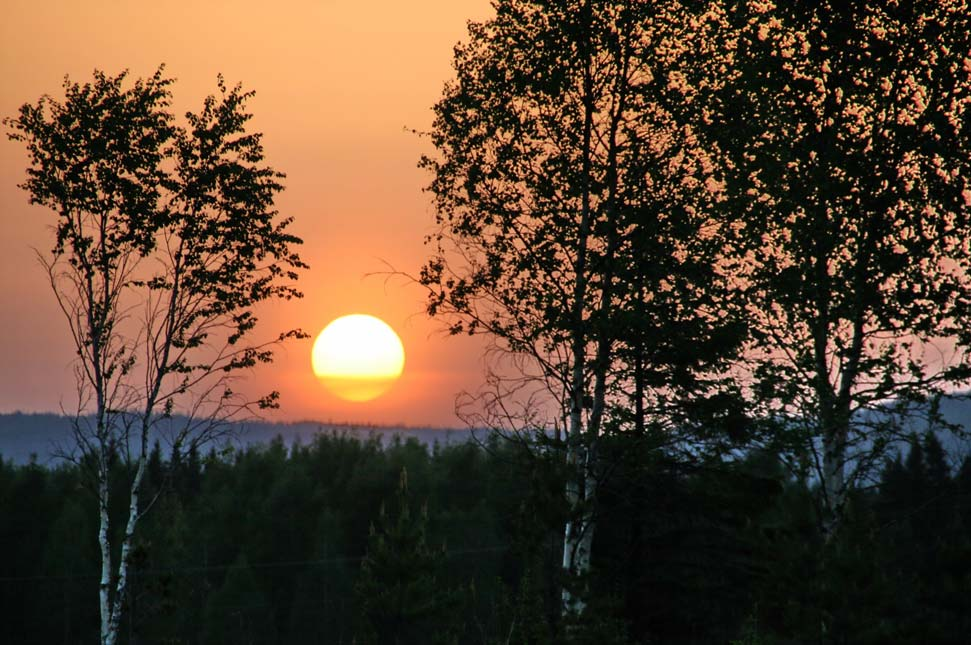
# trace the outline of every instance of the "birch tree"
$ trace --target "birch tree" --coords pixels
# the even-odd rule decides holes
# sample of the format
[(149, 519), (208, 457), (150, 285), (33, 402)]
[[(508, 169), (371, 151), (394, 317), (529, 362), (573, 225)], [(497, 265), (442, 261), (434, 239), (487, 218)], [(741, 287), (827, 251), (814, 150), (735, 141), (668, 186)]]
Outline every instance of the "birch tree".
[[(421, 283), (429, 289), (428, 314), (445, 317), (453, 333), (486, 334), (520, 369), (514, 379), (533, 378), (554, 400), (552, 418), (520, 417), (515, 431), (564, 423), (568, 482), (565, 495), (572, 514), (564, 529), (562, 568), (567, 577), (582, 580), (590, 572), (598, 478), (598, 444), (603, 433), (624, 423), (631, 400), (627, 362), (643, 359), (637, 408), (650, 411), (653, 425), (665, 425), (664, 408), (686, 392), (702, 397), (719, 386), (716, 378), (705, 378), (738, 343), (731, 319), (716, 295), (721, 281), (711, 261), (725, 243), (725, 231), (707, 213), (723, 189), (708, 154), (698, 146), (694, 133), (671, 116), (663, 97), (673, 97), (664, 69), (684, 63), (685, 50), (669, 39), (685, 19), (705, 30), (706, 21), (673, 2), (654, 4), (585, 0), (501, 0), (492, 21), (469, 25), (469, 40), (455, 49), (456, 79), (446, 85), (430, 137), (437, 151), (421, 163), (435, 175), (429, 189), (434, 194), (439, 230), (429, 238), (434, 253), (421, 272)], [(583, 612), (583, 587), (566, 584), (562, 595), (565, 614)], [(513, 407), (501, 390), (493, 401), (500, 407)]]
[[(186, 114), (186, 126), (178, 125), (169, 110), (171, 81), (159, 69), (152, 77), (128, 83), (126, 72), (113, 77), (96, 70), (92, 81), (82, 84), (65, 79), (63, 101), (47, 96), (22, 106), (16, 118), (5, 119), (12, 139), (26, 143), (30, 160), (23, 186), (32, 202), (56, 211), (56, 238), (52, 253), (41, 257), (75, 345), (78, 401), (73, 447), (67, 455), (89, 470), (98, 508), (101, 573), (99, 588), (101, 643), (117, 643), (138, 523), (152, 505), (141, 497), (152, 434), (165, 432), (175, 451), (184, 451), (225, 431), (225, 422), (252, 409), (276, 405), (276, 392), (254, 401), (234, 393), (231, 386), (238, 372), (272, 360), (272, 345), (303, 334), (295, 329), (258, 343), (251, 340), (255, 325), (254, 306), (270, 299), (300, 297), (293, 284), (303, 263), (293, 249), (301, 241), (286, 231), (291, 220), (279, 217), (272, 205), (283, 175), (264, 165), (260, 134), (246, 132), (248, 92), (219, 83), (219, 94), (206, 98), (200, 111)], [(126, 475), (127, 511), (123, 517), (112, 516), (110, 493), (119, 457)]]
[(924, 0), (916, 2), (730, 2), (716, 45), (733, 58), (730, 76), (718, 91), (697, 95), (699, 131), (726, 153), (726, 166), (734, 168), (726, 193), (750, 240), (736, 264), (738, 282), (747, 299), (755, 341), (750, 354), (754, 393), (761, 399), (764, 417), (780, 425), (791, 455), (808, 457), (804, 464), (820, 483), (819, 516), (824, 534), (837, 530), (851, 490), (862, 482), (893, 439), (901, 418), (932, 409), (935, 397), (967, 386), (971, 251), (971, 152), (968, 123), (971, 98), (971, 7), (961, 0)]

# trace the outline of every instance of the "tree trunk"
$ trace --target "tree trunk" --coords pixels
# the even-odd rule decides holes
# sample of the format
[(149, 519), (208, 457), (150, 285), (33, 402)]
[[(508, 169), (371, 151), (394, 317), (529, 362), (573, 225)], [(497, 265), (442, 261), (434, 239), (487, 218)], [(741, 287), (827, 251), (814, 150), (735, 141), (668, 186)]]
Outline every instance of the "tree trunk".
[(827, 428), (823, 436), (822, 493), (822, 512), (821, 525), (826, 541), (830, 540), (838, 530), (845, 508), (847, 493), (844, 468), (848, 430), (847, 421), (838, 422)]
[(103, 462), (99, 470), (98, 490), (99, 494), (99, 532), (98, 537), (102, 563), (99, 589), (100, 629), (102, 643), (109, 644), (108, 636), (110, 629), (112, 604), (110, 594), (112, 564), (111, 560), (110, 535), (110, 521), (108, 507), (108, 498), (107, 463)]
[[(564, 615), (580, 615), (585, 607), (585, 601), (570, 588), (569, 578), (581, 577), (589, 571), (590, 563), (589, 546), (593, 530), (587, 502), (591, 495), (587, 489), (588, 453), (585, 441), (582, 415), (586, 393), (585, 371), (587, 339), (584, 316), (587, 294), (587, 246), (591, 228), (590, 180), (591, 176), (591, 147), (593, 123), (592, 81), (589, 59), (585, 59), (583, 74), (583, 114), (581, 186), (581, 209), (576, 252), (576, 273), (573, 294), (572, 366), (570, 400), (570, 425), (567, 441), (567, 453), (568, 479), (565, 491), (570, 514), (564, 530), (562, 568), (567, 580), (562, 589), (562, 609)], [(590, 15), (590, 2), (583, 6), (584, 15), (589, 25)], [(582, 39), (587, 35), (581, 34), (580, 48), (586, 49)]]
[(841, 452), (838, 442), (833, 438), (829, 438), (824, 441), (823, 470), (823, 509), (822, 528), (827, 540), (835, 533), (839, 523), (838, 517), (843, 506), (845, 489), (843, 466), (840, 456)]
[[(562, 563), (562, 569), (567, 578), (579, 577), (588, 572), (590, 567), (590, 547), (592, 540), (593, 529), (588, 502), (591, 498), (591, 493), (588, 489), (589, 480), (580, 473), (586, 470), (589, 455), (581, 436), (577, 435), (579, 441), (575, 443), (571, 440), (568, 449), (567, 459), (572, 471), (566, 484), (566, 495), (571, 514), (565, 526)], [(562, 601), (564, 615), (580, 615), (587, 605), (580, 594), (575, 593), (568, 580), (562, 589)]]
[(120, 627), (123, 604), (127, 589), (129, 570), (136, 526), (140, 517), (139, 508), (140, 490), (146, 467), (147, 459), (144, 449), (139, 458), (137, 470), (131, 485), (128, 518), (122, 544), (118, 567), (118, 578), (111, 608), (111, 617), (108, 628), (108, 633), (103, 635), (104, 645), (115, 645)]

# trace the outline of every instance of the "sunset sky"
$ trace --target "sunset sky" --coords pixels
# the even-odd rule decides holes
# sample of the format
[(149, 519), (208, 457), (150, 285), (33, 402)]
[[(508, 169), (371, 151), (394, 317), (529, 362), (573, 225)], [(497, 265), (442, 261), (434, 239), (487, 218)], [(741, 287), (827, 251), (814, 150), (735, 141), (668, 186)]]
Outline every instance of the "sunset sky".
[[(429, 197), (421, 192), (429, 177), (415, 165), (428, 145), (408, 130), (429, 128), (434, 104), (451, 72), (452, 46), (464, 37), (466, 21), (486, 19), (492, 10), (487, 0), (376, 0), (366, 3), (349, 0), (304, 0), (273, 3), (244, 0), (177, 0), (161, 3), (98, 0), (37, 2), (13, 0), (6, 2), (0, 27), (0, 117), (13, 116), (20, 105), (47, 93), (59, 98), (64, 75), (85, 83), (97, 67), (112, 75), (128, 68), (135, 77), (148, 76), (162, 63), (177, 82), (173, 88), (175, 114), (197, 109), (206, 95), (215, 92), (217, 73), (258, 93), (250, 103), (252, 129), (263, 132), (267, 163), (288, 175), (277, 205), (282, 214), (296, 218), (291, 230), (305, 241), (300, 254), (311, 266), (299, 282), (306, 298), (261, 310), (262, 331), (268, 335), (295, 326), (316, 335), (332, 318), (351, 313), (374, 314), (387, 322), (400, 334), (407, 354), (403, 377), (386, 395), (366, 403), (341, 402), (319, 385), (310, 367), (311, 340), (289, 344), (273, 363), (248, 375), (247, 390), (280, 389), (282, 408), (271, 419), (419, 425), (458, 426), (453, 407), (457, 392), (476, 389), (482, 381), (481, 343), (476, 339), (446, 337), (438, 322), (426, 319), (421, 290), (400, 281), (364, 275), (393, 268), (416, 274), (426, 254), (422, 238), (432, 230), (433, 214)], [(27, 194), (15, 186), (23, 180), (28, 157), (22, 144), (6, 140), (6, 128), (0, 148), (0, 412), (55, 411), (73, 406), (72, 348), (67, 328), (32, 249), (50, 251), (54, 213), (27, 204)]]

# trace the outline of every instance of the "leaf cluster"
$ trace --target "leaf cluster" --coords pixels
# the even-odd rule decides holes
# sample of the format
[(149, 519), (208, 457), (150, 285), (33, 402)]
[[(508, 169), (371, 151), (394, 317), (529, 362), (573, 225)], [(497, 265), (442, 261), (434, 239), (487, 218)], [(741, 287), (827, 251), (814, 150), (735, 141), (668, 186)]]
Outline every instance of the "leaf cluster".
[[(218, 94), (206, 97), (199, 112), (187, 112), (182, 126), (171, 112), (171, 80), (161, 67), (150, 77), (129, 82), (127, 71), (113, 77), (97, 70), (91, 82), (79, 83), (65, 77), (63, 100), (48, 96), (22, 106), (17, 117), (5, 119), (10, 138), (26, 144), (30, 162), (23, 187), (32, 201), (56, 211), (56, 240), (50, 258), (42, 256), (57, 298), (71, 325), (86, 381), (104, 397), (115, 380), (129, 378), (137, 362), (149, 386), (145, 398), (171, 406), (172, 398), (200, 386), (200, 381), (272, 360), (271, 345), (286, 338), (304, 336), (298, 329), (285, 332), (268, 344), (245, 343), (257, 322), (253, 307), (269, 299), (301, 297), (293, 283), (306, 265), (294, 249), (302, 241), (288, 231), (292, 218), (280, 218), (273, 205), (284, 175), (263, 163), (264, 153), (260, 133), (247, 132), (249, 92), (218, 79)], [(224, 386), (211, 402), (234, 395)], [(119, 394), (114, 404), (132, 402)], [(171, 385), (158, 391), (166, 378)], [(264, 403), (274, 405), (272, 394)]]

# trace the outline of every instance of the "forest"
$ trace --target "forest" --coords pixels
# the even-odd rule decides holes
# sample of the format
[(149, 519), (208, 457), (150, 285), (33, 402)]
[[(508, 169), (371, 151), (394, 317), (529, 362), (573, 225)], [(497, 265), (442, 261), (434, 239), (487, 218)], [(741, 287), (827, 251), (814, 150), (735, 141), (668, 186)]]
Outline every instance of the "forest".
[[(934, 434), (915, 435), (906, 453), (887, 460), (876, 488), (856, 493), (853, 520), (829, 543), (815, 529), (812, 483), (791, 478), (770, 455), (755, 453), (733, 463), (685, 464), (643, 447), (610, 446), (615, 474), (604, 483), (590, 583), (598, 598), (581, 624), (564, 623), (559, 608), (561, 528), (568, 512), (562, 499), (563, 467), (524, 443), (500, 439), (428, 448), (414, 440), (384, 444), (329, 433), (289, 450), (281, 443), (172, 460), (156, 447), (151, 454), (147, 492), (154, 505), (137, 540), (122, 643), (558, 643), (568, 630), (579, 643), (961, 642), (971, 627), (971, 530), (971, 457), (954, 466)], [(0, 466), (0, 604), (5, 643), (90, 643), (98, 636), (98, 606), (92, 590), (98, 576), (94, 495), (83, 494), (83, 471), (76, 467)]]

